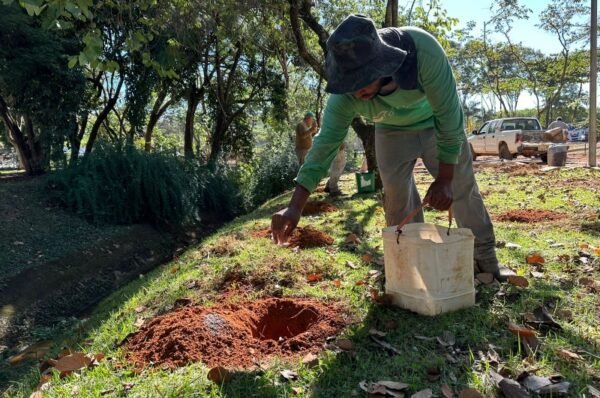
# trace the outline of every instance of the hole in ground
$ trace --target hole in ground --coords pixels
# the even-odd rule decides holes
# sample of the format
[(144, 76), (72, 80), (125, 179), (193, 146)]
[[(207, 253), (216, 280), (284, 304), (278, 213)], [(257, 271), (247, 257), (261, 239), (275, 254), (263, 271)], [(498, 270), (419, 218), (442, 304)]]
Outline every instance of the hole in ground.
[(267, 298), (238, 304), (221, 304), (208, 308), (197, 306), (183, 307), (150, 320), (137, 332), (128, 337), (123, 344), (127, 359), (140, 369), (150, 366), (174, 368), (200, 361), (209, 366), (243, 367), (251, 366), (257, 361), (270, 357), (289, 358), (320, 351), (328, 337), (338, 334), (349, 322), (346, 309), (339, 304), (322, 302), (304, 298)]
[(291, 301), (280, 301), (274, 303), (266, 309), (266, 313), (260, 317), (256, 325), (253, 329), (253, 337), (263, 340), (275, 340), (277, 341), (281, 338), (287, 339), (298, 335), (305, 332), (314, 324), (318, 321), (319, 317), (317, 313), (311, 306), (298, 304)]

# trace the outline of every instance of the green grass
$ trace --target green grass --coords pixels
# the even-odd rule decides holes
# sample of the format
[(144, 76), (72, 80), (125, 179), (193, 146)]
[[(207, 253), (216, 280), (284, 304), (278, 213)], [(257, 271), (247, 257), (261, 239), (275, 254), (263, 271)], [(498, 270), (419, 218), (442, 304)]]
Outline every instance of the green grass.
[[(508, 285), (479, 287), (478, 306), (432, 318), (374, 304), (368, 294), (368, 287), (355, 285), (378, 265), (364, 263), (361, 258), (365, 251), (382, 254), (380, 231), (384, 224), (383, 214), (377, 194), (343, 198), (334, 202), (341, 211), (303, 218), (301, 225), (311, 225), (332, 235), (336, 240), (333, 247), (306, 250), (296, 253), (250, 235), (251, 230), (268, 227), (271, 213), (288, 203), (289, 193), (272, 200), (253, 213), (235, 220), (197, 247), (193, 247), (176, 259), (108, 297), (73, 333), (56, 337), (55, 353), (64, 345), (90, 352), (104, 352), (107, 357), (98, 367), (61, 380), (56, 377), (43, 397), (79, 397), (122, 396), (128, 386), (128, 397), (338, 397), (364, 396), (357, 387), (360, 380), (395, 380), (410, 384), (410, 393), (429, 387), (439, 397), (441, 385), (448, 384), (457, 392), (470, 385), (489, 397), (497, 394), (486, 373), (492, 365), (479, 357), (494, 346), (503, 367), (515, 375), (526, 369), (536, 368), (536, 375), (562, 374), (572, 383), (571, 396), (580, 396), (588, 384), (598, 386), (600, 378), (600, 297), (585, 290), (577, 281), (583, 276), (600, 279), (598, 258), (589, 274), (576, 262), (557, 260), (559, 255), (576, 256), (581, 242), (600, 247), (600, 231), (581, 230), (582, 224), (598, 221), (600, 197), (599, 173), (583, 169), (557, 171), (516, 176), (488, 169), (476, 174), (492, 217), (510, 209), (539, 208), (563, 212), (569, 217), (561, 221), (526, 224), (495, 222), (497, 239), (522, 245), (518, 250), (498, 249), (500, 261), (529, 278), (530, 286), (524, 289)], [(253, 286), (249, 298), (272, 294), (283, 284), (283, 296), (307, 296), (340, 301), (347, 306), (356, 322), (342, 333), (355, 343), (353, 354), (321, 352), (318, 366), (310, 369), (299, 362), (285, 363), (275, 357), (268, 370), (238, 373), (234, 379), (221, 387), (206, 380), (207, 368), (199, 363), (173, 371), (148, 369), (139, 374), (125, 362), (118, 344), (127, 334), (136, 330), (133, 322), (140, 316), (147, 318), (170, 310), (178, 297), (191, 297), (197, 304), (210, 305), (218, 300), (226, 275), (232, 271), (244, 275), (243, 282)], [(522, 315), (542, 304), (547, 305), (564, 329), (540, 336), (542, 345), (532, 360), (525, 361), (523, 349), (507, 329), (508, 321), (523, 323)], [(32, 391), (40, 376), (32, 363), (22, 365), (22, 377), (15, 381), (7, 396), (21, 396)], [(420, 340), (414, 336), (441, 336), (445, 330), (455, 334), (457, 352), (451, 353), (458, 363), (449, 363), (450, 351), (434, 341)], [(388, 330), (385, 340), (403, 353), (391, 356), (370, 340), (368, 329)], [(546, 259), (543, 278), (531, 278), (525, 255), (539, 252)], [(364, 231), (357, 251), (348, 251), (343, 246), (344, 238), (359, 223)], [(556, 354), (559, 347), (579, 352), (584, 359), (568, 363)], [(299, 380), (287, 382), (280, 378), (279, 371), (286, 368), (299, 372)], [(322, 271), (324, 279), (315, 285), (306, 284), (306, 274)], [(437, 366), (442, 372), (439, 381), (428, 381), (426, 369)], [(427, 220), (445, 223), (445, 214), (426, 211)], [(354, 176), (344, 175), (343, 190), (352, 192)], [(185, 287), (185, 282), (192, 279), (200, 280), (200, 288), (192, 290)], [(417, 179), (421, 190), (425, 190), (430, 177), (420, 174)], [(571, 310), (572, 321), (560, 316), (560, 310)], [(551, 249), (548, 240), (563, 243), (563, 247)], [(134, 309), (143, 304), (147, 309), (138, 315)], [(348, 260), (360, 267), (354, 270), (346, 266)], [(301, 387), (304, 391), (296, 395), (291, 387)], [(340, 288), (334, 287), (335, 278), (343, 281)], [(394, 320), (396, 327), (389, 329), (389, 322)]]

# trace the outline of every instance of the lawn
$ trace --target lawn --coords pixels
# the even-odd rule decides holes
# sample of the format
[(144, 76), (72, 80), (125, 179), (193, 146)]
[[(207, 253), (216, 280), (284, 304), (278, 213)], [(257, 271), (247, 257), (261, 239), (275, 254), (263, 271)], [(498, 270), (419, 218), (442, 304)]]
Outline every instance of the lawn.
[[(255, 231), (269, 227), (270, 215), (289, 201), (289, 192), (268, 202), (258, 210), (231, 223), (196, 247), (191, 247), (179, 257), (110, 296), (68, 334), (56, 336), (47, 357), (56, 356), (64, 346), (85, 352), (105, 354), (96, 366), (60, 379), (57, 371), (43, 389), (43, 397), (342, 397), (365, 396), (358, 383), (385, 380), (407, 383), (406, 396), (430, 388), (435, 396), (443, 396), (442, 388), (458, 393), (467, 388), (475, 388), (485, 396), (499, 396), (491, 370), (511, 379), (527, 373), (539, 376), (559, 375), (570, 383), (569, 396), (590, 396), (588, 386), (600, 387), (600, 297), (592, 282), (600, 280), (600, 259), (594, 248), (600, 247), (600, 173), (584, 169), (544, 170), (534, 166), (502, 166), (481, 168), (476, 176), (495, 224), (500, 261), (528, 279), (529, 287), (493, 283), (478, 285), (477, 306), (435, 317), (424, 317), (387, 305), (376, 297), (383, 293), (381, 258), (383, 254), (380, 232), (385, 220), (378, 194), (346, 196), (330, 202), (339, 210), (302, 218), (301, 224), (324, 232), (335, 238), (332, 246), (298, 250), (276, 246)], [(336, 339), (328, 339), (315, 364), (300, 357), (278, 356), (262, 359), (245, 370), (229, 369), (234, 377), (221, 384), (207, 379), (209, 367), (199, 362), (176, 368), (133, 366), (120, 342), (133, 332), (146, 327), (154, 316), (168, 314), (178, 305), (210, 306), (246, 302), (268, 296), (313, 298), (337, 305), (347, 325)], [(561, 328), (536, 331), (539, 345), (532, 350), (508, 330), (509, 323), (523, 325), (533, 311), (543, 305)], [(20, 363), (21, 376), (5, 394), (9, 397), (31, 394), (41, 377), (35, 361)], [(529, 223), (498, 220), (522, 209), (550, 211), (550, 215)], [(446, 214), (427, 210), (427, 221), (445, 224)], [(424, 173), (417, 173), (418, 188), (425, 190), (430, 177)], [(353, 175), (343, 176), (343, 191), (353, 192)], [(223, 363), (239, 353), (223, 349)], [(540, 255), (534, 264), (527, 264), (527, 255)], [(281, 376), (283, 369), (297, 372), (286, 378)], [(315, 193), (311, 199), (329, 200), (323, 194)], [(348, 234), (355, 233), (359, 240), (348, 243)], [(375, 340), (392, 345), (385, 348)]]

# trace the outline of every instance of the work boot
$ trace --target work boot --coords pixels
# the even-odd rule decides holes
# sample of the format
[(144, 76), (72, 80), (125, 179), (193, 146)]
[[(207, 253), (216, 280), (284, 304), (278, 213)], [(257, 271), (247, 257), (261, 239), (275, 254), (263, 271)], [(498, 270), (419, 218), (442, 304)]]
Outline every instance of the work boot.
[(499, 266), (498, 261), (496, 257), (492, 257), (486, 259), (474, 260), (475, 264), (474, 263), (474, 268), (476, 272), (478, 271), (484, 273), (489, 273), (493, 274), (496, 279), (501, 282), (505, 281), (509, 277), (502, 272)]

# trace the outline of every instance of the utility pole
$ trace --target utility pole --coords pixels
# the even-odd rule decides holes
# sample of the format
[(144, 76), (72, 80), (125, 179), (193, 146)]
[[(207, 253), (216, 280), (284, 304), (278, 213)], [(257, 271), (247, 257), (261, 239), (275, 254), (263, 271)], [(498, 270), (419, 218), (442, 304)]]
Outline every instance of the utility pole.
[(589, 141), (589, 155), (588, 164), (591, 168), (596, 166), (596, 151), (597, 139), (596, 116), (597, 111), (596, 106), (597, 80), (597, 0), (591, 0), (591, 27), (590, 54), (591, 58), (590, 73), (590, 98), (589, 127), (588, 133)]

